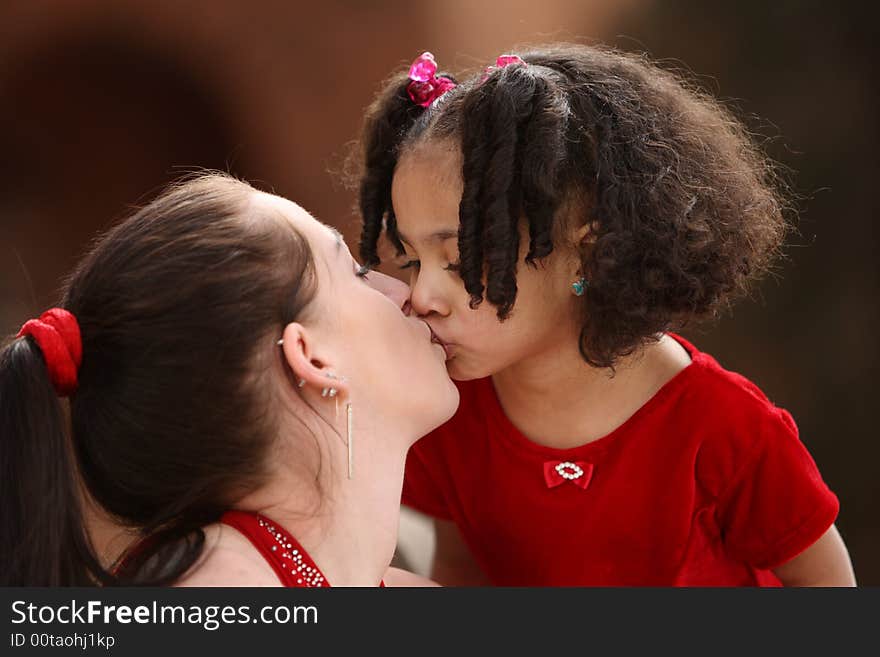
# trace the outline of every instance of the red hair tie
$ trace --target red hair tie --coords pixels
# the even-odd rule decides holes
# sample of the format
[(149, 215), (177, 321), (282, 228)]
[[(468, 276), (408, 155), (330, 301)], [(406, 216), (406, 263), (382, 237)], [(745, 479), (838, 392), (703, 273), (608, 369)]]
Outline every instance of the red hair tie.
[(494, 71), (512, 64), (517, 65), (527, 65), (527, 63), (518, 56), (514, 54), (502, 54), (496, 58), (496, 63), (487, 67), (481, 77), (480, 83), (483, 83)]
[(433, 54), (429, 52), (423, 52), (411, 65), (408, 76), (411, 81), (406, 88), (410, 98), (414, 103), (426, 108), (448, 91), (456, 86), (452, 80), (436, 75), (437, 65)]
[(82, 358), (82, 345), (80, 329), (77, 321), (73, 314), (61, 308), (53, 308), (43, 313), (38, 319), (28, 320), (22, 327), (16, 337), (30, 336), (35, 340), (43, 355), (47, 367), (49, 378), (58, 395), (64, 397), (74, 393), (78, 385), (78, 372)]

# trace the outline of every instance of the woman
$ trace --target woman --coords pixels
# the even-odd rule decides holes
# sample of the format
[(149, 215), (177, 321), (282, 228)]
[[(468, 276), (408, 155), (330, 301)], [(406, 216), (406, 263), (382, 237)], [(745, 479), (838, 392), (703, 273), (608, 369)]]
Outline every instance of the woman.
[[(315, 220), (295, 204), (222, 175), (210, 174), (179, 183), (105, 235), (81, 262), (67, 283), (61, 307), (30, 323), (0, 352), (0, 472), (2, 585), (170, 584), (203, 585), (375, 586), (380, 583), (394, 552), (405, 455), (412, 442), (453, 415), (459, 398), (445, 371), (445, 353), (424, 321), (408, 316), (408, 289), (402, 283), (358, 267), (338, 232)], [(96, 550), (89, 535), (106, 537), (106, 525), (86, 529), (89, 507), (97, 508), (117, 526), (135, 528), (140, 539), (114, 567), (105, 568), (105, 542)]]

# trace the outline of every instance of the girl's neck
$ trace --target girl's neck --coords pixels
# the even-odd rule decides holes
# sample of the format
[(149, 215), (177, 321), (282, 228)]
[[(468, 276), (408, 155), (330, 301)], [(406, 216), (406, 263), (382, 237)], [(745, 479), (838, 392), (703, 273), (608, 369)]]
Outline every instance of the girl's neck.
[(510, 421), (529, 439), (539, 444), (562, 449), (576, 447), (603, 437), (624, 423), (666, 383), (690, 363), (690, 358), (682, 346), (671, 337), (664, 335), (659, 342), (650, 344), (620, 361), (613, 376), (610, 370), (591, 367), (584, 362), (578, 350), (577, 339), (564, 340), (550, 348), (520, 361), (493, 376), (493, 383), (500, 403)]
[[(317, 484), (311, 479), (303, 483), (302, 470), (278, 474), (268, 486), (237, 504), (238, 508), (262, 513), (276, 522), (293, 535), (309, 554), (332, 586), (378, 586), (389, 565), (395, 550), (399, 525), (400, 502), (405, 460), (404, 451), (390, 449), (395, 445), (407, 444), (386, 432), (369, 436), (362, 431), (355, 431), (353, 479), (347, 479), (347, 462), (345, 449), (322, 450), (321, 483)], [(319, 435), (318, 440), (339, 440), (338, 435)]]

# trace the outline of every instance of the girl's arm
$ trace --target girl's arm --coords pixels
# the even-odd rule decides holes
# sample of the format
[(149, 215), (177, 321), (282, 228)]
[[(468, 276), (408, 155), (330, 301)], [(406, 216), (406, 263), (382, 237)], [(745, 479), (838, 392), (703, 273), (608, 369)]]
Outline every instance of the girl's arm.
[(412, 572), (394, 567), (389, 567), (384, 576), (383, 581), (386, 587), (436, 587), (440, 586), (437, 582)]
[(491, 585), (487, 577), (478, 566), (455, 524), (449, 521), (435, 519), (434, 523), (436, 539), (436, 546), (431, 574), (432, 578), (444, 586), (487, 586)]
[(814, 544), (797, 556), (773, 570), (785, 586), (851, 587), (856, 585), (854, 572), (847, 549), (835, 526), (833, 524)]

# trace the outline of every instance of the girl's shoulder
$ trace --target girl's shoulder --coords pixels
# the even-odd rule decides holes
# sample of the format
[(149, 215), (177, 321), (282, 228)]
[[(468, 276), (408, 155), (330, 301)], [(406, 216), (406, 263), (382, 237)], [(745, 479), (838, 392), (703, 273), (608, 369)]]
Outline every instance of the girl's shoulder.
[(770, 400), (768, 396), (758, 385), (741, 373), (724, 368), (714, 357), (691, 346), (690, 352), (692, 357), (690, 384), (686, 390), (691, 403), (703, 409), (707, 413), (729, 422), (737, 423), (777, 415), (780, 409)]
[(694, 360), (695, 370), (685, 393), (682, 407), (690, 416), (696, 447), (696, 471), (698, 479), (716, 482), (708, 487), (718, 489), (762, 463), (769, 471), (781, 471), (796, 467), (805, 471), (814, 467), (801, 441), (795, 420), (787, 410), (777, 405), (752, 381), (740, 373), (725, 369), (714, 357), (699, 351)]

